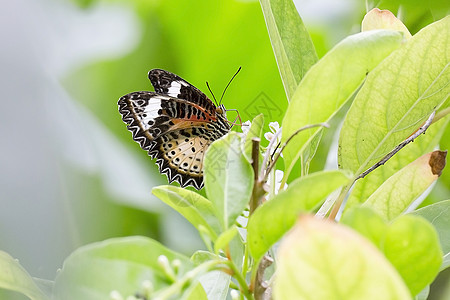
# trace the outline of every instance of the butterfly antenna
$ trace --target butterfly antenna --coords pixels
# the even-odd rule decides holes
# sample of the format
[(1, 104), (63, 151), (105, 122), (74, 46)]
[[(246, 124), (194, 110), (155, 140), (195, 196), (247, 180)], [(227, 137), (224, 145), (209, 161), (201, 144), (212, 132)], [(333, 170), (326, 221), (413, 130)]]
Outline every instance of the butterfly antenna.
[(241, 67), (239, 67), (239, 69), (237, 71), (230, 80), (226, 87), (225, 88), (220, 99), (219, 104), (220, 105), (224, 95), (227, 89), (233, 80), (234, 79), (241, 69)]
[(212, 91), (210, 87), (208, 82), (206, 80), (206, 84), (208, 88), (208, 89), (212, 95), (215, 102), (216, 106), (219, 106), (215, 97), (215, 96)]

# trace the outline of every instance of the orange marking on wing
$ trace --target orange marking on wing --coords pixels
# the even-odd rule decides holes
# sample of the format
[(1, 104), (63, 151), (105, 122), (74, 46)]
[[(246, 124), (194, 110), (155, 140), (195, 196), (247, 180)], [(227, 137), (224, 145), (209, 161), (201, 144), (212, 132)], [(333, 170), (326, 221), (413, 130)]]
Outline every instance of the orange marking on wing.
[[(217, 121), (217, 119), (215, 115), (211, 115), (206, 109), (196, 104), (191, 103), (189, 104), (195, 107), (199, 110), (205, 113), (207, 117), (207, 121)], [(195, 116), (193, 116), (188, 120), (193, 121), (201, 121)], [(204, 121), (203, 119), (202, 121)]]
[(172, 119), (171, 121), (175, 124), (169, 128), (170, 131), (180, 129), (192, 128), (193, 127), (208, 123), (209, 122), (204, 121), (200, 122), (196, 120), (180, 119)]

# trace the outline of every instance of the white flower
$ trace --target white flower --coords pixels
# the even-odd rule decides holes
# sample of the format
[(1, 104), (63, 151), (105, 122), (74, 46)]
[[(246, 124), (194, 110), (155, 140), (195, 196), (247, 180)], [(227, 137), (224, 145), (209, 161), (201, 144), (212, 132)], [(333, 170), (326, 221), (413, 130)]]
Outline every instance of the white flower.
[[(266, 132), (264, 135), (265, 138), (270, 142), (271, 142), (275, 135), (279, 132), (279, 133), (275, 142), (274, 140), (273, 148), (274, 147), (275, 147), (281, 143), (282, 133), (280, 132), (282, 128), (280, 127), (278, 122), (270, 122), (269, 125), (270, 132)], [(280, 148), (276, 148), (276, 153), (278, 153), (280, 152)], [(273, 151), (275, 150), (272, 148), (268, 150)], [(281, 156), (282, 157), (283, 157), (282, 153)]]
[[(278, 194), (281, 186), (281, 182), (283, 178), (284, 174), (284, 172), (280, 170), (275, 170), (275, 172), (271, 172), (268, 177), (267, 184), (271, 185), (270, 186), (270, 191), (268, 195), (266, 195), (266, 200), (271, 199), (274, 195)], [(284, 190), (289, 186), (285, 183), (283, 189)]]
[(251, 123), (248, 119), (246, 122), (242, 123), (241, 130), (242, 128), (242, 132), (245, 136), (247, 135), (249, 131), (251, 126)]
[(241, 127), (242, 133), (238, 133), (238, 134), (243, 142), (245, 141), (250, 130), (251, 124), (251, 122), (249, 120), (243, 123), (242, 123)]
[[(280, 127), (278, 122), (270, 122), (269, 125), (270, 132), (266, 132), (264, 135), (265, 138), (270, 142), (273, 138), (276, 133), (280, 130)], [(278, 137), (276, 142), (278, 143), (279, 141), (277, 140), (281, 140), (281, 133)]]

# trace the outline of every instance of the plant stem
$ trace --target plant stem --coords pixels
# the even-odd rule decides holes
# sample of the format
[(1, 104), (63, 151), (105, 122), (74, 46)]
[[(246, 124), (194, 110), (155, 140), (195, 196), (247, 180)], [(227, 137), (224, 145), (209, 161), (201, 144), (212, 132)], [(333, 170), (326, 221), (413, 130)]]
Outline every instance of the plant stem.
[(259, 151), (260, 139), (258, 138), (253, 138), (252, 141), (252, 165), (254, 173), (254, 182), (253, 189), (250, 201), (250, 215), (252, 214), (254, 210), (258, 207), (260, 200), (259, 193), (260, 195), (260, 190), (262, 187), (259, 183)]
[(246, 298), (250, 300), (254, 300), (254, 298), (252, 293), (249, 289), (247, 283), (245, 279), (239, 271), (233, 261), (229, 260), (224, 263), (232, 270), (234, 278), (238, 281), (240, 288), (241, 292), (245, 295)]
[[(280, 151), (276, 157), (274, 159), (271, 164), (267, 169), (266, 174), (268, 174), (272, 168), (273, 168), (276, 163), (282, 152), (291, 140), (299, 133), (305, 130), (310, 129), (316, 127), (322, 127), (329, 128), (330, 126), (326, 123), (316, 123), (318, 124), (313, 124), (304, 126), (295, 131), (286, 141), (282, 146)], [(281, 185), (280, 189), (281, 191), (286, 183), (289, 174), (285, 173), (281, 183)], [(303, 148), (299, 151), (303, 152)]]
[(181, 278), (167, 288), (161, 291), (152, 299), (157, 300), (164, 300), (169, 299), (173, 296), (181, 292), (184, 286), (201, 274), (206, 273), (213, 269), (217, 266), (227, 264), (227, 261), (217, 260), (212, 260), (204, 263), (200, 265), (188, 272)]
[(335, 220), (336, 216), (339, 211), (344, 200), (351, 187), (355, 181), (352, 181), (352, 182), (348, 184), (343, 188), (342, 188), (338, 197), (332, 209), (328, 218), (330, 220)]

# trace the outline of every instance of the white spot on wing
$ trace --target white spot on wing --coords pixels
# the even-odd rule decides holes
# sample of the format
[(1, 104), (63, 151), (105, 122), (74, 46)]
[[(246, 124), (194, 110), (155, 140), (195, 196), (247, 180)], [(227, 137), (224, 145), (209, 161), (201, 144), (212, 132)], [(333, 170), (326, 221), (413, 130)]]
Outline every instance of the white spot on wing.
[(173, 97), (177, 97), (180, 93), (181, 87), (184, 86), (188, 86), (188, 84), (186, 82), (182, 81), (173, 81), (172, 83), (171, 81), (171, 85), (168, 89), (168, 95), (172, 96)]
[(143, 112), (137, 116), (142, 124), (141, 124), (144, 130), (150, 129), (149, 128), (153, 125), (149, 125), (149, 121), (153, 121), (155, 118), (159, 116), (158, 112), (161, 108), (161, 100), (166, 100), (170, 99), (170, 98), (166, 96), (158, 95), (159, 96), (155, 96), (148, 100), (148, 104), (144, 107), (141, 108), (143, 108)]

